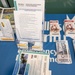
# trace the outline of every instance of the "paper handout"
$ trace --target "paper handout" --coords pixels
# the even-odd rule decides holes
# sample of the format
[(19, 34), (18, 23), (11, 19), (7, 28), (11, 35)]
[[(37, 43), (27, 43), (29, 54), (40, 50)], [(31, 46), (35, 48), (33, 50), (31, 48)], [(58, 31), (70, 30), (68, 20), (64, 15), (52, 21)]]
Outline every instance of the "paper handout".
[(27, 11), (28, 12), (22, 11), (14, 11), (15, 23), (17, 36), (18, 38), (18, 40), (31, 41), (42, 41), (42, 13), (39, 11), (35, 12), (31, 12)]
[[(49, 54), (48, 53), (40, 52), (24, 51), (21, 51), (18, 57), (18, 60), (16, 61), (17, 63), (15, 66), (14, 70), (13, 75), (50, 75), (49, 72)], [(16, 70), (15, 71), (15, 69), (16, 69)]]

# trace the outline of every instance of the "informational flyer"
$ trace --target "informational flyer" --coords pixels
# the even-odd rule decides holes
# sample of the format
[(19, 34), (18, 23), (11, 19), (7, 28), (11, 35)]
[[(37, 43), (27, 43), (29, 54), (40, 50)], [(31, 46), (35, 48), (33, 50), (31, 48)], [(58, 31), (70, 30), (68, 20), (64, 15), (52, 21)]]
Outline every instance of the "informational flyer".
[(19, 61), (19, 67), (18, 71), (16, 75), (50, 75), (49, 72), (49, 56), (46, 52), (46, 55), (45, 53), (33, 52), (23, 52), (23, 50), (20, 54)]
[(15, 24), (17, 36), (18, 36), (18, 40), (22, 40), (21, 39), (25, 41), (37, 41), (35, 42), (39, 41), (42, 41), (42, 12), (40, 11), (36, 11), (34, 12), (30, 11), (24, 12), (26, 11), (14, 11)]
[(74, 33), (75, 35), (75, 24), (74, 20), (69, 20), (65, 19), (64, 22), (65, 35), (67, 36), (74, 37), (75, 39)]
[(60, 35), (60, 30), (59, 21), (57, 20), (50, 20), (50, 35), (57, 36), (55, 35)]
[(68, 44), (69, 43), (65, 40), (59, 40), (61, 41), (56, 41), (56, 45), (57, 53), (57, 62), (60, 64), (71, 64), (72, 62), (71, 56)]
[(13, 41), (14, 40), (14, 36), (12, 28), (9, 20), (7, 19), (0, 19), (0, 40), (5, 41)]
[(35, 11), (41, 11), (42, 13), (42, 20), (44, 23), (44, 18), (45, 6), (45, 0), (35, 0), (37, 1), (31, 0), (14, 0), (14, 5), (17, 10), (32, 11), (34, 12)]

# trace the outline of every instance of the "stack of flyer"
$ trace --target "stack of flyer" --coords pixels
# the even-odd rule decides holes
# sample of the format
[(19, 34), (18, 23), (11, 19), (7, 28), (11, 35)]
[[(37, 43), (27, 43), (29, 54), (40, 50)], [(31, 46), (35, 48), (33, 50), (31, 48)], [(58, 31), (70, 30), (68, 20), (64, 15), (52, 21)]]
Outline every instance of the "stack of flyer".
[(22, 51), (24, 50), (20, 51), (17, 57), (15, 67), (12, 75), (50, 75), (49, 66), (49, 54), (44, 52), (40, 52), (28, 51)]

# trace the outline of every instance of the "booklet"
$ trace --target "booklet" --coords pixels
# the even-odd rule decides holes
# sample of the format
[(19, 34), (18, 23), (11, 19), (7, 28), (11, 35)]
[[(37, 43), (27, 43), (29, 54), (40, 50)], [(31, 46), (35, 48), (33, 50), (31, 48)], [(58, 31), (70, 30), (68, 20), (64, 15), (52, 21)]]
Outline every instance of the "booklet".
[(34, 52), (30, 51), (24, 52), (26, 51), (21, 51), (19, 56), (18, 57), (17, 62), (16, 60), (17, 64), (15, 66), (14, 70), (13, 75), (15, 74), (16, 75), (50, 75), (49, 72), (49, 54), (41, 52)]
[(59, 40), (61, 41), (56, 41), (56, 45), (57, 53), (57, 62), (60, 64), (71, 64), (72, 62), (71, 56), (68, 44), (67, 40)]
[(0, 18), (5, 19), (9, 19), (13, 29), (15, 24), (14, 19), (14, 12), (15, 8), (3, 8), (3, 10), (2, 17)]
[(73, 37), (71, 38), (75, 38), (74, 33), (75, 35), (75, 24), (74, 20), (70, 20), (66, 19), (65, 18), (64, 23), (65, 35), (68, 36)]
[(28, 12), (22, 11), (14, 11), (15, 24), (16, 30), (17, 39), (21, 41), (32, 42), (36, 41), (37, 42), (43, 41), (42, 40), (42, 12), (38, 11), (32, 12), (34, 11), (26, 11)]
[(50, 34), (51, 36), (55, 36), (60, 35), (60, 30), (61, 30), (59, 25), (59, 21), (57, 20), (50, 20)]
[(9, 20), (7, 19), (0, 19), (0, 40), (3, 41), (14, 41), (14, 34)]

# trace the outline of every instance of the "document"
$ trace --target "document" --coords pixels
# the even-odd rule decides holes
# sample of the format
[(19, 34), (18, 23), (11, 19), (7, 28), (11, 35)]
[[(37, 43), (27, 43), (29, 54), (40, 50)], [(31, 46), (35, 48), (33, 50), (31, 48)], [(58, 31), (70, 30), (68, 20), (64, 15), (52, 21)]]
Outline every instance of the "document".
[(0, 19), (0, 28), (2, 35), (1, 37), (0, 35), (1, 40), (6, 40), (6, 41), (10, 40), (14, 40), (14, 36), (12, 28), (9, 20), (7, 19)]
[(22, 11), (14, 11), (14, 15), (15, 21), (16, 31), (18, 31), (18, 34), (16, 34), (20, 36), (20, 39), (22, 39), (26, 41), (42, 41), (42, 12), (40, 11), (34, 11), (36, 12), (30, 11), (26, 11), (28, 12)]
[(35, 12), (33, 11), (41, 11), (42, 13), (42, 25), (44, 25), (44, 22), (45, 18), (44, 20), (45, 8), (45, 0), (14, 0), (14, 5), (16, 9), (20, 11), (21, 10), (28, 11), (32, 12), (31, 11)]
[(50, 55), (46, 54), (41, 53), (43, 54), (36, 52), (23, 52), (20, 54), (19, 61), (19, 69), (17, 73), (17, 75), (49, 75), (49, 56)]

